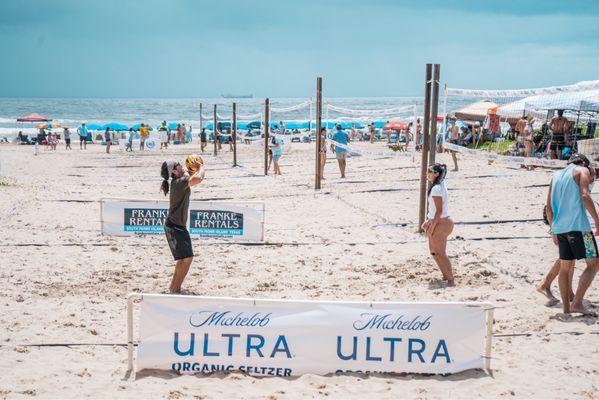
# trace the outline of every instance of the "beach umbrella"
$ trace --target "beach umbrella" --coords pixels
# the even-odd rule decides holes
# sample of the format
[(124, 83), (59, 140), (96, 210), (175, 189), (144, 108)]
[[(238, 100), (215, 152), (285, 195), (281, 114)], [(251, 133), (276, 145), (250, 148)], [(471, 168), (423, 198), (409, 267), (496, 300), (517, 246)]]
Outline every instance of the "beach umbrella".
[[(108, 128), (109, 130), (116, 131), (126, 131), (130, 128), (125, 125), (119, 123), (113, 122), (109, 122), (111, 123), (106, 124), (101, 127), (101, 130), (105, 130)], [(90, 129), (92, 128), (87, 128)]]
[(38, 127), (38, 129), (45, 129), (58, 128), (61, 126), (60, 123), (56, 122), (47, 122), (40, 124)]
[(214, 128), (214, 127), (213, 123), (210, 123), (206, 125), (205, 128), (205, 129), (209, 130), (213, 130)]
[(401, 121), (390, 121), (390, 122), (386, 124), (383, 128), (383, 130), (392, 130), (399, 131), (404, 130), (407, 128), (407, 124), (405, 122)]
[(32, 113), (18, 118), (16, 122), (45, 122), (52, 121), (52, 119), (47, 118), (39, 114), (35, 113)]
[(285, 124), (287, 130), (288, 129), (308, 129), (308, 122), (302, 122), (296, 121), (298, 122), (289, 122)]
[(103, 126), (99, 124), (95, 124), (91, 123), (93, 124), (86, 124), (87, 129), (90, 130), (97, 131), (104, 130)]
[(179, 124), (180, 123), (172, 122), (170, 123), (168, 123), (168, 129), (171, 130), (176, 130)]
[(262, 123), (261, 121), (253, 121), (247, 124), (247, 129), (261, 129)]
[[(332, 129), (335, 127), (335, 123), (334, 122), (330, 122), (326, 123), (327, 122), (323, 121), (322, 120), (321, 127), (325, 127), (328, 129)], [(311, 128), (315, 128), (316, 126), (316, 125), (313, 121), (311, 124)]]
[(237, 123), (237, 129), (240, 130), (248, 130), (248, 124), (244, 123)]
[(387, 123), (387, 121), (375, 121), (374, 123), (374, 127), (377, 128), (383, 128)]
[[(141, 123), (140, 123), (133, 125), (131, 128), (136, 131), (139, 131), (141, 127)], [(149, 124), (144, 123), (144, 124), (148, 129), (150, 131), (154, 130), (153, 129)]]
[(363, 124), (357, 121), (339, 121), (341, 122), (337, 122), (340, 126), (341, 124), (342, 129), (351, 129), (352, 126), (357, 129), (361, 129), (365, 126)]

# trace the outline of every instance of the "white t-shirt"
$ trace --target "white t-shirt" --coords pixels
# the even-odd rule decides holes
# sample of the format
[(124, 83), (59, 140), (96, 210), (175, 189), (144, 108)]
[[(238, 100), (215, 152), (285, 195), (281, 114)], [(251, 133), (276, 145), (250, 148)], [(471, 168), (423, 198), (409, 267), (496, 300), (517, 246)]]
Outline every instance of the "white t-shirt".
[(433, 197), (442, 197), (442, 211), (441, 218), (445, 218), (449, 217), (448, 206), (448, 192), (443, 182), (440, 183), (434, 186), (433, 187), (428, 198), (428, 219), (432, 220), (435, 216), (436, 212), (436, 206)]

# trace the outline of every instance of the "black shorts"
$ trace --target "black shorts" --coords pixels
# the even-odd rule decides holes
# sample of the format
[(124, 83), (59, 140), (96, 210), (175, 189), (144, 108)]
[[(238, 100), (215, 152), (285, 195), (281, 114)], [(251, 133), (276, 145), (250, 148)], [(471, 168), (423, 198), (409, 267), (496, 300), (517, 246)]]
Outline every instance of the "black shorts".
[(172, 254), (175, 260), (180, 260), (194, 256), (190, 235), (186, 228), (182, 226), (171, 224), (167, 222), (164, 227), (165, 232), (168, 244)]
[(86, 141), (87, 137), (81, 136), (79, 136), (80, 140), (80, 142), (82, 142)]
[(599, 258), (599, 252), (595, 238), (592, 232), (586, 232), (575, 231), (571, 232), (557, 234), (559, 253), (559, 258), (562, 260), (569, 260), (592, 259)]
[(65, 139), (65, 143), (68, 145), (71, 143), (71, 139), (69, 138), (67, 139)]

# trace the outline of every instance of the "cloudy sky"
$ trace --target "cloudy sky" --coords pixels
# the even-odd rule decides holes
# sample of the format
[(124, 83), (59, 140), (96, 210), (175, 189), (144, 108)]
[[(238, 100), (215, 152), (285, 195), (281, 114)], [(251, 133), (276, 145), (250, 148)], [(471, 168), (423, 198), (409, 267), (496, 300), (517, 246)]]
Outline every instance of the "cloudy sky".
[(412, 1), (386, 0), (83, 0), (1, 0), (0, 5), (0, 97), (215, 97), (228, 92), (236, 94), (252, 93), (258, 97), (304, 97), (313, 95), (316, 75), (323, 76), (327, 96), (421, 96), (425, 62), (436, 62), (442, 65), (442, 81), (453, 87), (474, 88), (520, 88), (549, 86), (599, 78), (599, 1), (425, 0)]

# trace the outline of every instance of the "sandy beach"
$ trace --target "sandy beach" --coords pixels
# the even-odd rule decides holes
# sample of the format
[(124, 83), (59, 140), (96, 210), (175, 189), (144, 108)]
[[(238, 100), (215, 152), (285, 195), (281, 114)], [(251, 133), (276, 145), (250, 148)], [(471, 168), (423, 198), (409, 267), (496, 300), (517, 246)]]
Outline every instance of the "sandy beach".
[[(217, 157), (205, 153), (206, 181), (192, 193), (192, 200), (263, 201), (266, 205), (265, 245), (253, 246), (194, 238), (196, 257), (183, 287), (197, 295), (289, 299), (433, 301), (487, 300), (496, 306), (491, 374), (473, 370), (449, 376), (395, 375), (304, 376), (297, 378), (258, 378), (237, 374), (179, 376), (168, 373), (144, 373), (133, 379), (126, 376), (126, 293), (133, 291), (161, 293), (168, 289), (173, 263), (164, 236), (108, 237), (100, 234), (100, 198), (109, 197), (144, 199), (165, 198), (159, 193), (161, 161), (199, 152), (199, 142), (158, 151), (128, 153), (116, 148), (108, 156), (99, 144), (66, 152), (61, 144), (56, 152), (42, 150), (34, 157), (33, 146), (0, 145), (1, 282), (0, 347), (0, 398), (186, 398), (207, 399), (240, 398), (475, 398), (599, 399), (599, 327), (597, 317), (563, 317), (560, 306), (548, 307), (535, 287), (558, 256), (541, 218), (551, 171), (543, 169), (527, 171), (515, 165), (491, 164), (470, 157), (460, 156), (460, 172), (449, 172), (446, 183), (450, 196), (450, 211), (456, 225), (447, 249), (456, 274), (456, 287), (444, 288), (425, 241), (416, 231), (420, 162), (407, 157), (350, 157), (346, 180), (340, 180), (336, 162), (329, 153), (322, 190), (314, 192), (314, 145), (295, 143), (287, 147), (281, 160), (282, 177), (263, 176), (263, 149), (239, 145), (240, 168), (231, 168), (232, 155), (225, 146)], [(585, 296), (592, 303), (599, 304), (599, 281), (595, 281)], [(385, 143), (357, 143), (358, 148), (387, 152)], [(451, 165), (450, 155), (441, 153), (437, 159)], [(575, 286), (584, 264), (576, 263)]]

